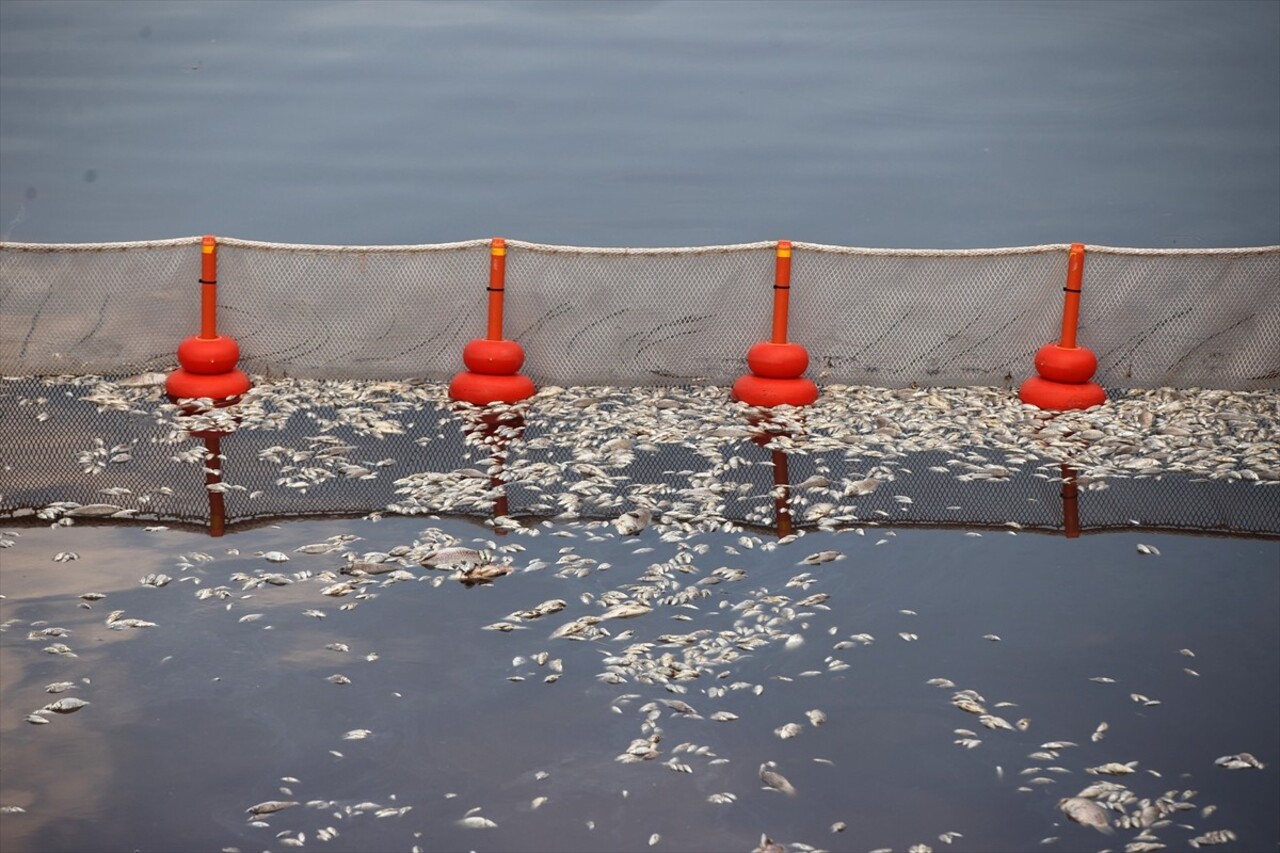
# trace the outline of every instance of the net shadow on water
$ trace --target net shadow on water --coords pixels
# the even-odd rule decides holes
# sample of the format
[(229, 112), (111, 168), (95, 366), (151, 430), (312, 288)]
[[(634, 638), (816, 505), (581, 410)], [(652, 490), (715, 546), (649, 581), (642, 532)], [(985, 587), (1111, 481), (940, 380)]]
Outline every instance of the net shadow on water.
[[(6, 410), (67, 434), (46, 457), (21, 450), (7, 429), (0, 700), (2, 847), (7, 850), (210, 849), (751, 850), (765, 833), (792, 848), (1027, 850), (1114, 849), (1145, 831), (1178, 849), (1218, 829), (1239, 837), (1216, 850), (1250, 850), (1276, 843), (1280, 589), (1270, 449), (1248, 452), (1273, 425), (1274, 403), (1241, 397), (1201, 471), (1178, 452), (1081, 454), (1070, 478), (1045, 447), (1036, 456), (993, 422), (956, 450), (957, 419), (916, 426), (901, 391), (855, 421), (837, 398), (798, 419), (753, 423), (713, 389), (547, 395), (500, 431), (474, 429), (429, 386), (398, 386), (390, 393), (323, 385), (272, 388), (272, 406), (247, 407), (220, 446), (228, 536), (208, 536), (205, 458), (170, 461), (200, 445), (159, 400), (130, 400), (136, 411), (96, 411), (110, 389), (91, 383), (23, 386)], [(1102, 780), (1112, 837), (1070, 822), (1057, 803)], [(508, 566), (512, 573), (472, 587), (458, 581), (477, 564)], [(106, 500), (139, 512), (101, 521), (75, 510)], [(771, 761), (797, 793), (763, 789), (760, 770)], [(1265, 767), (1227, 770), (1214, 760), (1248, 752)], [(68, 696), (91, 703), (71, 713), (37, 710)], [(1082, 537), (1063, 542), (1073, 501)], [(89, 448), (92, 474), (64, 461)], [(282, 514), (320, 511), (325, 517), (285, 521)], [(1137, 761), (1123, 776), (1098, 769)], [(1107, 438), (1133, 443), (1118, 425)]]

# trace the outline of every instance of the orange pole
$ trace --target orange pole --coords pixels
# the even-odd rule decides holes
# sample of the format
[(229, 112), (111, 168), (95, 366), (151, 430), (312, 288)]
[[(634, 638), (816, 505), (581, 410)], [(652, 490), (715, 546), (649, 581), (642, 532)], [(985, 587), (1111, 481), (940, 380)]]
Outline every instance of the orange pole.
[(1067, 283), (1064, 288), (1065, 297), (1060, 344), (1062, 348), (1071, 349), (1076, 347), (1076, 336), (1085, 252), (1084, 244), (1074, 243), (1070, 247)]
[(202, 238), (201, 289), (201, 331), (199, 337), (206, 340), (218, 337), (216, 329), (217, 269), (217, 249), (216, 236), (207, 235)]
[(495, 236), (491, 241), (490, 258), (488, 333), (488, 340), (503, 340), (503, 298), (505, 283), (505, 239)]
[(792, 245), (790, 241), (780, 240), (777, 244), (776, 253), (772, 344), (783, 344), (787, 342), (787, 331), (789, 292), (791, 280), (791, 257)]

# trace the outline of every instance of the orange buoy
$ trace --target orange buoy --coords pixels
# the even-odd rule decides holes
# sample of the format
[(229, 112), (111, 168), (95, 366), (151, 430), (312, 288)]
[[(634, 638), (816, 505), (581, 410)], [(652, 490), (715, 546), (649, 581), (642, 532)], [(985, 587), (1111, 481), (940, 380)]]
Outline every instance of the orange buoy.
[(502, 338), (503, 300), (505, 285), (505, 239), (496, 237), (491, 240), (490, 253), (489, 304), (487, 338), (471, 340), (464, 348), (463, 360), (468, 370), (456, 375), (451, 382), (449, 392), (451, 398), (476, 405), (486, 405), (497, 402), (513, 403), (531, 397), (537, 391), (532, 381), (518, 372), (524, 361), (524, 351), (517, 342)]
[(1091, 379), (1097, 368), (1097, 357), (1087, 348), (1077, 346), (1076, 337), (1085, 252), (1084, 244), (1073, 243), (1070, 250), (1060, 342), (1042, 347), (1036, 354), (1034, 363), (1038, 375), (1028, 378), (1019, 389), (1019, 397), (1024, 402), (1047, 410), (1071, 410), (1088, 408), (1106, 401), (1106, 391)]
[(732, 398), (753, 406), (770, 407), (781, 405), (805, 406), (814, 402), (818, 396), (817, 386), (802, 375), (808, 366), (809, 356), (804, 347), (787, 341), (787, 321), (791, 272), (791, 242), (786, 240), (777, 242), (776, 254), (772, 340), (752, 345), (746, 357), (750, 373), (739, 378), (733, 385)]
[(235, 368), (239, 358), (239, 346), (233, 338), (218, 335), (216, 328), (217, 296), (217, 241), (213, 235), (205, 235), (201, 245), (201, 333), (182, 341), (177, 350), (177, 358), (181, 366), (166, 378), (166, 393), (171, 398), (210, 398), (220, 405), (231, 404), (251, 387), (248, 375)]

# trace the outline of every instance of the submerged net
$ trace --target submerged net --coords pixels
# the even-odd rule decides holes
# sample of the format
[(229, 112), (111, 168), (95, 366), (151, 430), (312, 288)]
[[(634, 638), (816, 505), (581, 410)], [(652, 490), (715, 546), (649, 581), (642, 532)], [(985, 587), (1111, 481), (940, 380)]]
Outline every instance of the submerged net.
[(0, 380), (2, 484), (0, 518), (91, 521), (108, 518), (211, 524), (216, 493), (225, 524), (296, 515), (387, 513), (424, 516), (465, 515), (501, 523), (512, 518), (610, 521), (629, 511), (649, 510), (655, 524), (684, 529), (866, 528), (919, 525), (1067, 532), (1133, 528), (1280, 536), (1280, 395), (1267, 392), (1121, 391), (1108, 405), (1086, 412), (1037, 412), (1000, 389), (882, 389), (833, 386), (809, 409), (778, 409), (762, 421), (760, 411), (730, 401), (724, 388), (545, 389), (526, 402), (492, 411), (450, 404), (442, 383), (284, 380), (256, 385), (236, 406), (190, 415), (165, 399), (162, 385), (123, 385), (97, 376)]
[[(806, 346), (816, 382), (880, 386), (1011, 386), (1030, 375), (1036, 349), (1057, 340), (1069, 245), (946, 251), (867, 249), (795, 243), (788, 338)], [(523, 372), (540, 385), (728, 385), (745, 372), (745, 351), (770, 335), (775, 243), (667, 249), (602, 249), (539, 245), (508, 240), (504, 336), (521, 344), (527, 357)], [(219, 242), (219, 332), (238, 341), (242, 368), (254, 374), (329, 379), (447, 379), (460, 370), (462, 346), (485, 333), (488, 240), (417, 246), (350, 247), (287, 245), (228, 239)], [(1197, 387), (1239, 390), (1274, 389), (1280, 384), (1280, 247), (1200, 250), (1122, 249), (1088, 246), (1078, 339), (1099, 357), (1096, 381), (1110, 388)], [(6, 375), (125, 374), (174, 367), (176, 344), (199, 329), (200, 238), (125, 244), (0, 244), (0, 366)]]

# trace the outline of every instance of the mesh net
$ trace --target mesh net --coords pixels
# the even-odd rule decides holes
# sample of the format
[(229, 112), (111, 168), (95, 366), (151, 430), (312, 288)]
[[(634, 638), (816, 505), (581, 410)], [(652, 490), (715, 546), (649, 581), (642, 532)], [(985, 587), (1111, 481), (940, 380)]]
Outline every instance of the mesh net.
[[(487, 332), (489, 242), (377, 247), (290, 246), (225, 239), (218, 250), (218, 326), (240, 345), (240, 367), (262, 378), (241, 403), (207, 416), (181, 417), (160, 384), (180, 341), (200, 328), (200, 239), (104, 245), (0, 245), (0, 519), (118, 516), (205, 524), (217, 512), (230, 524), (280, 516), (371, 512), (608, 519), (637, 508), (653, 509), (669, 525), (749, 524), (767, 528), (933, 524), (1054, 530), (1143, 526), (1270, 535), (1280, 534), (1280, 464), (1275, 437), (1280, 376), (1280, 247), (1187, 251), (1087, 248), (1078, 341), (1099, 357), (1098, 381), (1113, 390), (1112, 405), (1039, 422), (1009, 391), (1032, 371), (1035, 351), (1059, 335), (1069, 245), (963, 251), (880, 250), (794, 243), (788, 339), (804, 344), (823, 396), (786, 427), (766, 436), (724, 388), (744, 373), (749, 346), (771, 337), (776, 243), (661, 249), (590, 249), (507, 242), (504, 335), (523, 345), (526, 373), (541, 389), (500, 444), (449, 401), (444, 382), (460, 371), (463, 345)], [(1069, 526), (1063, 480), (1079, 481)], [(102, 377), (148, 373), (120, 384)]]
[[(1011, 385), (1031, 374), (1034, 351), (1058, 338), (1068, 245), (953, 251), (875, 250), (795, 243), (788, 337), (809, 349), (811, 377), (823, 382), (893, 387)], [(745, 371), (745, 350), (771, 333), (774, 244), (640, 250), (573, 248), (508, 241), (504, 334), (526, 350), (525, 372), (539, 385), (728, 385)], [(261, 375), (338, 379), (417, 378), (442, 382), (460, 370), (462, 346), (486, 332), (488, 241), (418, 246), (356, 247), (297, 246), (223, 239), (219, 249), (219, 332), (238, 340), (244, 370)], [(1243, 390), (1276, 388), (1280, 377), (1280, 247), (1209, 250), (1138, 250), (1090, 246), (1087, 251), (1078, 340), (1099, 357), (1096, 381), (1110, 388), (1203, 387)], [(177, 343), (199, 329), (199, 238), (126, 244), (0, 244), (0, 366), (7, 375), (120, 374), (173, 367)]]
[[(199, 429), (199, 420), (179, 416), (159, 385), (132, 389), (98, 377), (28, 378), (0, 380), (0, 519), (107, 516), (205, 525), (213, 520), (209, 482), (220, 483), (224, 522), (232, 524), (285, 516), (380, 512), (406, 514), (611, 519), (636, 508), (649, 508), (662, 523), (704, 529), (732, 523), (780, 531), (779, 498), (793, 528), (864, 527), (915, 525), (1050, 531), (1150, 528), (1280, 536), (1280, 447), (1273, 439), (1280, 416), (1280, 398), (1271, 393), (1128, 392), (1097, 412), (1037, 420), (1005, 394), (988, 389), (953, 392), (947, 409), (925, 391), (847, 390), (831, 394), (803, 413), (760, 425), (721, 388), (707, 386), (541, 395), (519, 407), (519, 419), (486, 423), (475, 409), (450, 405), (443, 384), (286, 381), (255, 387), (222, 433)], [(1076, 501), (1064, 501), (1064, 477), (1075, 482)], [(1107, 434), (1076, 440), (1093, 423)], [(1160, 413), (1144, 427), (1144, 413)]]

